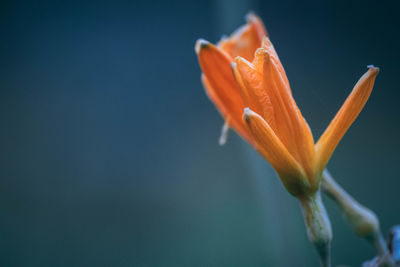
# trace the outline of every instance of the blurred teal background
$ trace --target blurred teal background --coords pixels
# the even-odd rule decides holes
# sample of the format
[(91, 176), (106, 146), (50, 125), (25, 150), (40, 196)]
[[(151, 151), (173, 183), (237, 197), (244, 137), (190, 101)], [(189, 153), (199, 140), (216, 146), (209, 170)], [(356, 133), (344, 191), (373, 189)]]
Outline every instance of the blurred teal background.
[[(244, 15), (251, 9), (262, 17), (287, 72), (295, 98), (317, 138), (329, 123), (360, 76), (373, 64), (381, 68), (372, 96), (360, 116), (341, 142), (328, 167), (339, 183), (359, 200), (378, 214), (385, 235), (392, 224), (400, 223), (399, 126), (399, 10), (394, 1), (278, 1), (193, 1), (2, 1), (0, 9), (0, 149), (0, 266), (318, 266), (316, 254), (308, 242), (298, 204), (283, 188), (269, 164), (232, 132), (226, 146), (220, 148), (217, 142), (223, 121), (205, 95), (200, 82), (200, 71), (194, 51), (194, 42), (201, 37), (216, 43), (222, 34), (228, 34), (244, 22)], [(355, 236), (343, 220), (336, 206), (326, 199), (334, 231), (332, 249), (334, 265), (360, 266), (361, 262), (374, 256), (372, 247)]]

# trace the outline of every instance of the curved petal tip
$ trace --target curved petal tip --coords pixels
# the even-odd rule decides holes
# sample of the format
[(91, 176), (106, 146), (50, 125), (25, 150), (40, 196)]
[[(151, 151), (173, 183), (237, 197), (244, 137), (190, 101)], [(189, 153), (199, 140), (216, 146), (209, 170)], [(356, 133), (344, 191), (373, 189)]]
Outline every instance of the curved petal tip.
[(368, 65), (367, 68), (374, 73), (377, 73), (375, 74), (379, 73), (380, 70), (379, 67), (375, 67), (375, 66), (371, 64), (372, 65)]
[(254, 11), (249, 11), (245, 16), (245, 21), (249, 23), (250, 22), (254, 21), (254, 20), (258, 19), (258, 18)]
[(250, 118), (250, 116), (254, 113), (249, 107), (245, 107), (247, 108), (244, 108), (243, 116), (244, 120), (248, 122)]
[(195, 48), (195, 52), (198, 54), (202, 48), (203, 49), (207, 48), (212, 44), (206, 40), (201, 38), (196, 41)]

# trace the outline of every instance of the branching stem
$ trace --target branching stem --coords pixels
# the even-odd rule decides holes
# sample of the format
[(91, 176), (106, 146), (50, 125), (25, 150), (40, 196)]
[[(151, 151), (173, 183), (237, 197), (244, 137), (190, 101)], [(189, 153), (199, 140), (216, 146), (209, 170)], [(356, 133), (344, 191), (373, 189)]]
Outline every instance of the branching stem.
[(341, 187), (333, 178), (329, 172), (326, 169), (323, 174), (322, 185), (322, 190), (335, 202), (336, 202), (343, 213), (345, 218), (357, 235), (370, 241), (375, 247), (378, 255), (382, 256), (388, 253), (388, 249), (380, 231), (379, 221), (374, 212), (360, 204)]

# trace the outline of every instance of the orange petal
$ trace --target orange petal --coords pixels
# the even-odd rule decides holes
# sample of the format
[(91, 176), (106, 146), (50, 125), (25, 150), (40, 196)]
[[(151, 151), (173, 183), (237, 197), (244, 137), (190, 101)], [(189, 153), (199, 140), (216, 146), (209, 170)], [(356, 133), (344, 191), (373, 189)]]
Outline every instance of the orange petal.
[(230, 66), (230, 58), (222, 51), (210, 43), (204, 40), (198, 40), (196, 44), (196, 52), (197, 52), (200, 65), (205, 77), (202, 79), (208, 95), (220, 111), (224, 117), (235, 130), (244, 138), (249, 142), (253, 143), (242, 120), (242, 111), (244, 107), (244, 104)]
[[(246, 128), (243, 124), (243, 123), (239, 121), (229, 122), (231, 115), (229, 114), (229, 110), (225, 103), (219, 98), (214, 89), (203, 73), (201, 79), (207, 95), (217, 108), (223, 117), (226, 121), (224, 125), (227, 123), (232, 125), (230, 125), (238, 134), (248, 142), (255, 147), (257, 147), (256, 146), (251, 136), (248, 132)], [(219, 142), (221, 146), (223, 143), (221, 144), (221, 136)]]
[(362, 110), (368, 99), (372, 91), (375, 79), (380, 69), (373, 66), (369, 66), (369, 70), (361, 77), (348, 97), (323, 134), (320, 138), (316, 145), (316, 167), (319, 172), (322, 172), (339, 142)]
[(253, 28), (257, 36), (259, 41), (260, 41), (266, 36), (268, 36), (268, 34), (264, 25), (260, 17), (259, 17), (254, 13), (251, 12), (246, 15), (246, 20), (249, 25)]
[(222, 39), (217, 46), (226, 52), (233, 58), (237, 56), (241, 56), (248, 60), (253, 60), (255, 50), (260, 47), (263, 37), (267, 34), (264, 26), (260, 18), (254, 14), (251, 13), (246, 16), (247, 24), (243, 25), (233, 33), (230, 37)]
[(283, 80), (284, 80), (286, 87), (290, 89), (289, 83), (284, 69), (281, 63), (277, 53), (273, 45), (268, 36), (264, 36), (262, 40), (262, 44), (261, 47), (264, 48), (273, 59), (277, 68), (281, 75)]
[(286, 75), (282, 71), (280, 63), (276, 61), (276, 57), (265, 49), (261, 49), (264, 53), (263, 79), (265, 89), (270, 97), (273, 106), (275, 117), (277, 130), (276, 131), (279, 137), (289, 151), (303, 167), (309, 178), (312, 179), (313, 177), (314, 142), (311, 131), (308, 126), (294, 100), (287, 82), (284, 78)]
[(244, 119), (251, 133), (258, 145), (259, 152), (267, 159), (277, 172), (288, 191), (293, 194), (296, 195), (309, 188), (309, 184), (305, 174), (301, 166), (289, 152), (265, 120), (256, 113), (247, 108), (244, 111)]
[(256, 55), (254, 61), (255, 65), (249, 62), (245, 59), (241, 57), (236, 57), (235, 59), (234, 72), (236, 79), (241, 86), (240, 87), (242, 90), (246, 105), (257, 113), (262, 115), (262, 116), (272, 128), (275, 131), (275, 123), (273, 106), (269, 96), (263, 85), (263, 77), (259, 70), (256, 70), (260, 60), (260, 56), (256, 51)]

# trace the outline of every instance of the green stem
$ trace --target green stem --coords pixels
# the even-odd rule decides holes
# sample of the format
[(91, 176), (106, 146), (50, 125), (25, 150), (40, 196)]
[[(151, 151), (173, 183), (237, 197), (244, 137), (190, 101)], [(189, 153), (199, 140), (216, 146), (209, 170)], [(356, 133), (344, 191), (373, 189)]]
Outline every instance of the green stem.
[(337, 203), (343, 213), (345, 218), (357, 235), (370, 241), (375, 247), (378, 255), (381, 256), (388, 254), (388, 250), (383, 237), (380, 231), (379, 221), (374, 212), (360, 204), (345, 191), (333, 178), (329, 172), (326, 169), (323, 173), (322, 186), (323, 191), (333, 200)]
[(298, 198), (300, 203), (307, 231), (308, 238), (315, 247), (318, 253), (320, 258), (321, 266), (326, 267), (330, 267), (330, 244), (332, 237), (332, 233), (330, 221), (325, 208), (322, 202), (319, 190), (315, 195), (300, 197)]

